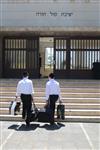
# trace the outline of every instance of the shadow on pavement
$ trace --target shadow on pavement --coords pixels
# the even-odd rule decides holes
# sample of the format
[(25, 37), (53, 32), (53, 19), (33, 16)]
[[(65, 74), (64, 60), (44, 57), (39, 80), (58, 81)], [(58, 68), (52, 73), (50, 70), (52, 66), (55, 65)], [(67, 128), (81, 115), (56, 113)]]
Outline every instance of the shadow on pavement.
[(16, 124), (9, 126), (8, 129), (13, 129), (17, 131), (26, 131), (35, 130), (38, 126), (39, 128), (39, 124), (32, 124), (29, 126), (24, 125), (26, 124), (18, 125), (14, 125)]
[(45, 124), (41, 126), (38, 127), (41, 128), (45, 128), (47, 130), (57, 130), (61, 128), (61, 127), (65, 127), (65, 125), (61, 123), (56, 123), (52, 125), (46, 124)]
[(56, 123), (52, 125), (48, 124), (44, 124), (40, 126), (40, 124), (30, 124), (30, 126), (26, 126), (25, 124), (20, 125), (14, 124), (8, 127), (8, 129), (12, 129), (18, 131), (27, 131), (34, 130), (38, 128), (45, 128), (47, 130), (56, 130), (61, 129), (59, 128), (66, 126), (64, 124), (60, 123)]

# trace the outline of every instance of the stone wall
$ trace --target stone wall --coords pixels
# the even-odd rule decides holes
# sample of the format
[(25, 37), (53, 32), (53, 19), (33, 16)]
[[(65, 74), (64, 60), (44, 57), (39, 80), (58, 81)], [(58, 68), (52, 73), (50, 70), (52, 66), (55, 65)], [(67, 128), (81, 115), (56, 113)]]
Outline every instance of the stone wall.
[(3, 41), (2, 43), (2, 38), (0, 36), (0, 79), (2, 76), (2, 71), (3, 67), (2, 69), (2, 62), (3, 64), (2, 59), (2, 47)]
[(100, 1), (98, 0), (53, 0), (8, 0), (3, 0), (1, 3), (1, 7), (2, 13), (0, 16), (2, 21), (0, 26), (7, 27), (52, 27), (61, 27), (59, 28), (66, 27), (64, 28), (71, 27), (75, 28), (78, 27), (100, 27), (100, 22), (98, 18), (100, 17)]

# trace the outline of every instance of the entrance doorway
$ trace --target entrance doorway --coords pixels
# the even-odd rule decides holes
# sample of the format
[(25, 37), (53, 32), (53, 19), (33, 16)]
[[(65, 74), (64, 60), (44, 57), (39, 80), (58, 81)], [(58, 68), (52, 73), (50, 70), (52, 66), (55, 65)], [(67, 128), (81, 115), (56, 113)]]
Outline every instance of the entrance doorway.
[(48, 47), (45, 49), (45, 73), (46, 71), (49, 75), (50, 72), (53, 72), (54, 66), (54, 48)]
[(54, 47), (53, 49), (54, 43), (54, 39), (51, 37), (41, 37), (39, 43), (40, 41), (40, 46), (39, 51), (41, 63), (40, 68), (40, 73), (41, 77), (47, 77), (49, 73), (53, 72), (54, 70)]
[(40, 59), (41, 57), (40, 73), (41, 77), (48, 77), (48, 73), (49, 75), (52, 71), (54, 73), (57, 78), (69, 78), (70, 66), (69, 68), (70, 64), (70, 49), (69, 45), (70, 43), (69, 39), (64, 38), (48, 37), (40, 37), (39, 42), (40, 44), (39, 49)]

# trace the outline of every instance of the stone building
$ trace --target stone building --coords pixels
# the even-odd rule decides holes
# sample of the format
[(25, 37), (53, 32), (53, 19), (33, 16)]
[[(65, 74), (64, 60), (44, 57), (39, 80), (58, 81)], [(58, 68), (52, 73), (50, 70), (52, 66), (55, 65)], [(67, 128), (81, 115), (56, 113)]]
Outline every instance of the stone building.
[(0, 78), (19, 78), (24, 70), (28, 70), (31, 78), (35, 78), (46, 77), (50, 72), (54, 72), (57, 78), (66, 78), (89, 79), (93, 78), (93, 70), (92, 70), (94, 62), (100, 62), (100, 0), (0, 0)]

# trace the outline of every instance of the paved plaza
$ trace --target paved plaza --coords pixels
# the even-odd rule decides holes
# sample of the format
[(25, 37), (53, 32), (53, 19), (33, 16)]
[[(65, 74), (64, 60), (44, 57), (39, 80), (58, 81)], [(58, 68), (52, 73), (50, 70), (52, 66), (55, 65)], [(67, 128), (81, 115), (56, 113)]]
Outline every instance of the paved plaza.
[(0, 124), (0, 128), (1, 133), (0, 136), (0, 150), (99, 150), (100, 148), (100, 124), (98, 123), (73, 123), (69, 122), (63, 123), (65, 122), (56, 123), (55, 125), (51, 126), (47, 123), (45, 124), (46, 123), (33, 122), (29, 128), (25, 126), (25, 123), (23, 122), (15, 122), (1, 121)]

